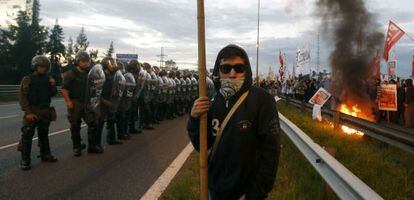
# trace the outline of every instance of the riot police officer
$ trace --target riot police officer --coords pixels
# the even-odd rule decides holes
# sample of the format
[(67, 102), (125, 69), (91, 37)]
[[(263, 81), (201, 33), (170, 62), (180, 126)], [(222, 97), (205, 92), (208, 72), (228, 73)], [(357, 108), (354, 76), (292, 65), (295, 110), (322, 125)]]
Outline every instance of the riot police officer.
[(101, 143), (101, 139), (102, 135), (103, 127), (106, 121), (107, 135), (107, 143), (110, 145), (115, 145), (122, 144), (122, 141), (117, 140), (115, 126), (116, 116), (115, 114), (118, 107), (120, 98), (121, 98), (123, 93), (122, 79), (123, 79), (123, 84), (125, 84), (125, 80), (121, 72), (118, 70), (113, 58), (109, 57), (102, 58), (101, 64), (105, 74), (105, 81), (102, 92), (100, 100), (100, 110), (101, 114), (99, 120), (98, 130), (99, 146)]
[(146, 75), (145, 79), (146, 79), (144, 88), (143, 93), (142, 110), (142, 124), (144, 129), (154, 129), (152, 125), (153, 123), (153, 112), (151, 108), (151, 103), (153, 100), (153, 91), (155, 76), (153, 80), (151, 74), (152, 70), (151, 67), (149, 63), (144, 63), (144, 70), (146, 70)]
[(51, 101), (51, 97), (56, 95), (57, 91), (55, 83), (55, 79), (47, 75), (51, 65), (50, 60), (45, 56), (35, 56), (32, 60), (31, 65), (31, 69), (35, 72), (22, 78), (20, 89), (20, 103), (21, 109), (24, 113), (21, 144), (21, 161), (20, 166), (22, 170), (29, 170), (31, 167), (31, 154), (32, 140), (36, 127), (38, 130), (38, 136), (40, 143), (40, 157), (43, 162), (56, 162), (57, 158), (52, 155), (50, 150), (48, 134), (49, 130), (50, 122), (55, 120), (56, 114), (50, 106)]
[[(132, 73), (128, 72), (124, 73), (123, 74), (126, 82), (125, 83), (125, 89), (122, 95), (121, 101), (116, 112), (116, 122), (118, 139), (122, 140), (126, 140), (130, 139), (130, 135), (127, 131), (128, 124), (127, 111), (131, 109), (133, 99), (135, 90), (136, 88), (136, 84), (135, 79)], [(119, 68), (121, 72), (126, 70), (122, 70), (121, 71), (121, 67), (123, 69), (123, 65), (122, 63), (118, 63)]]
[(144, 91), (146, 83), (146, 81), (147, 71), (143, 70), (142, 69), (143, 68), (141, 64), (141, 70), (140, 70), (138, 75), (138, 79), (137, 86), (138, 84), (137, 90), (137, 94), (138, 100), (137, 105), (138, 103), (138, 118), (137, 122), (138, 124), (138, 128), (139, 134), (142, 130), (143, 128), (142, 117), (143, 119), (142, 115), (144, 104)]
[(68, 113), (67, 117), (70, 124), (71, 137), (73, 144), (73, 150), (74, 156), (81, 156), (83, 147), (81, 143), (81, 137), (80, 133), (81, 129), (81, 124), (82, 120), (87, 124), (88, 128), (88, 153), (103, 153), (103, 149), (98, 145), (96, 143), (97, 120), (93, 113), (87, 112), (85, 108), (86, 103), (87, 85), (87, 80), (89, 71), (90, 63), (90, 57), (88, 53), (84, 51), (79, 51), (75, 58), (75, 68), (67, 72), (64, 78), (62, 86), (62, 94), (66, 103), (67, 107)]
[(137, 60), (131, 60), (127, 66), (126, 69), (127, 72), (131, 73), (134, 77), (136, 85), (133, 94), (133, 96), (130, 109), (126, 110), (126, 114), (128, 129), (130, 129), (125, 132), (129, 134), (135, 134), (143, 132), (135, 126), (137, 121), (139, 124), (138, 106), (138, 102), (139, 98), (142, 88), (142, 75), (140, 78), (140, 73), (141, 69), (140, 64)]

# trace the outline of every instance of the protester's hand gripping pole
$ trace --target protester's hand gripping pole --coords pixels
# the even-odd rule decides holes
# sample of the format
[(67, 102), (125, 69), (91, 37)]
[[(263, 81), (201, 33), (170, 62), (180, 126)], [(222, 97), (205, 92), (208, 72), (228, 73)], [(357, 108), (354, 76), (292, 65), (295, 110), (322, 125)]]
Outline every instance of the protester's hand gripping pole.
[[(207, 96), (206, 83), (206, 70), (205, 35), (205, 28), (204, 5), (204, 0), (197, 0), (197, 10), (198, 32), (198, 60), (199, 82), (199, 96), (203, 97)], [(200, 200), (208, 200), (208, 183), (207, 160), (207, 114), (200, 115), (200, 181), (201, 179), (200, 186)]]

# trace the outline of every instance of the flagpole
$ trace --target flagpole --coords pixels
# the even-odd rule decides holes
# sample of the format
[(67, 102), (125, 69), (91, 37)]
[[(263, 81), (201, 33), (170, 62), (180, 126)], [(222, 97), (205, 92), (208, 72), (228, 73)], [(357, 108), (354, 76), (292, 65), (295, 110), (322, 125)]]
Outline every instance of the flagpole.
[[(197, 7), (198, 41), (198, 60), (199, 82), (199, 96), (203, 97), (207, 96), (206, 83), (206, 52), (205, 45), (206, 47), (205, 34), (205, 27), (204, 4), (204, 0), (197, 0)], [(200, 116), (200, 151), (200, 200), (208, 200), (208, 179), (207, 164), (208, 166), (207, 159), (207, 113)]]
[(259, 33), (260, 27), (260, 0), (258, 0), (258, 10), (257, 14), (258, 12), (257, 21), (257, 40), (256, 45), (257, 49), (256, 56), (256, 84), (259, 88), (259, 69), (258, 71), (259, 65), (259, 37), (260, 31)]

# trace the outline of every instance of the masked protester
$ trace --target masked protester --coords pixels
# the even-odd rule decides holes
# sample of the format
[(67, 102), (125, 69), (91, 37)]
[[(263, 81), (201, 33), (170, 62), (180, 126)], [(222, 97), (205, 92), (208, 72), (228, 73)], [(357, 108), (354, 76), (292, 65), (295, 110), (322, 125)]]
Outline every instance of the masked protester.
[(274, 98), (264, 90), (252, 85), (252, 74), (248, 56), (244, 50), (234, 45), (230, 45), (219, 51), (213, 73), (215, 87), (217, 94), (211, 103), (207, 97), (200, 97), (194, 102), (187, 128), (191, 140), (196, 150), (199, 150), (199, 117), (206, 112), (208, 116), (208, 147), (211, 151), (208, 164), (209, 178), (209, 192), (212, 200), (265, 199), (274, 186), (280, 152), (280, 141), (279, 136), (280, 132), (278, 114)]
[(83, 51), (77, 53), (75, 60), (75, 68), (67, 72), (63, 80), (62, 89), (62, 96), (64, 97), (67, 107), (68, 113), (67, 117), (70, 124), (71, 137), (73, 144), (73, 150), (74, 156), (81, 156), (84, 146), (81, 142), (81, 124), (82, 120), (87, 124), (88, 128), (88, 153), (103, 153), (103, 149), (97, 146), (96, 142), (97, 120), (92, 114), (87, 112), (85, 108), (87, 99), (86, 94), (88, 93), (87, 82), (90, 65), (90, 58), (89, 54)]
[(22, 170), (29, 170), (31, 167), (31, 155), (32, 139), (37, 127), (40, 146), (40, 157), (43, 162), (56, 162), (58, 159), (51, 154), (48, 135), (49, 131), (50, 122), (55, 120), (56, 116), (54, 109), (50, 107), (51, 97), (56, 95), (57, 91), (54, 78), (47, 75), (47, 73), (50, 69), (51, 64), (49, 59), (45, 56), (36, 56), (32, 59), (31, 68), (34, 72), (27, 76), (23, 77), (21, 82), (19, 103), (20, 102), (21, 109), (24, 113), (21, 144), (21, 161), (20, 166)]

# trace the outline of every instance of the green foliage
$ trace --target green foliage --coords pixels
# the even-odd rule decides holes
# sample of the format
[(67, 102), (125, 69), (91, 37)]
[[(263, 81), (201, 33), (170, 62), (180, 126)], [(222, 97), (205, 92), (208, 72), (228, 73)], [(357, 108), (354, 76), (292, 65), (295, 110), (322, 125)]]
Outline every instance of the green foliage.
[(75, 54), (74, 50), (73, 49), (73, 42), (72, 37), (69, 37), (67, 49), (66, 47), (66, 57), (69, 58), (70, 56)]
[(76, 39), (76, 44), (74, 46), (74, 52), (76, 53), (80, 51), (86, 51), (89, 45), (89, 42), (87, 37), (85, 33), (84, 27), (82, 27), (80, 32)]
[(49, 54), (50, 52), (50, 58), (52, 65), (51, 73), (57, 78), (57, 82), (59, 83), (61, 82), (60, 77), (60, 59), (65, 53), (65, 47), (63, 43), (64, 38), (63, 34), (64, 35), (62, 27), (58, 24), (58, 20), (56, 20), (56, 22), (53, 28), (49, 37), (49, 40), (46, 46), (46, 49)]
[(30, 71), (30, 66), (31, 60), (35, 55), (44, 53), (47, 41), (48, 33), (48, 29), (40, 24), (41, 19), (39, 18), (40, 6), (39, 1), (35, 0), (33, 6), (32, 17), (31, 19), (27, 12), (20, 11), (15, 19), (15, 23), (9, 25), (8, 29), (1, 30), (0, 37), (0, 43), (1, 47), (0, 54), (1, 76), (1, 83), (18, 84), (22, 76), (27, 75)]
[(108, 57), (113, 57), (114, 50), (113, 41), (111, 41), (109, 48), (106, 55)]
[(165, 62), (165, 66), (168, 67), (176, 67), (176, 62), (173, 60), (168, 60), (166, 61)]

